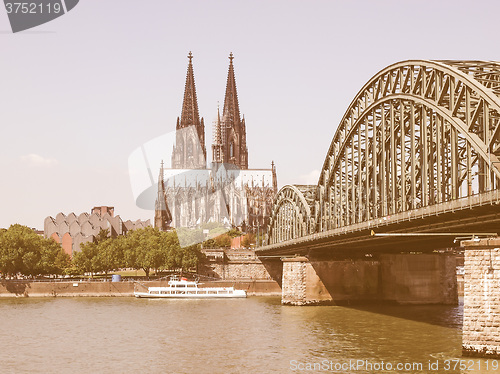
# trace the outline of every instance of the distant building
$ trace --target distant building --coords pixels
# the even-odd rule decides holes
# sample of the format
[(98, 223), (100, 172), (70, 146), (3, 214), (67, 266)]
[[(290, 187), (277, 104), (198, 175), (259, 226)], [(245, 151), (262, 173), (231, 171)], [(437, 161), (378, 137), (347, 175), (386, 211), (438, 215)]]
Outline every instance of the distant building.
[(222, 115), (218, 112), (214, 128), (214, 137), (212, 147), (212, 162), (210, 168), (206, 166), (205, 128), (203, 119), (199, 115), (191, 53), (190, 52), (181, 117), (177, 118), (176, 133), (176, 142), (172, 154), (172, 168), (168, 169), (161, 165), (158, 183), (158, 193), (155, 206), (155, 227), (164, 230), (174, 227), (195, 227), (210, 222), (221, 223), (228, 227), (239, 227), (246, 231), (258, 231), (267, 228), (274, 198), (277, 191), (276, 169), (273, 162), (270, 169), (248, 169), (248, 151), (246, 141), (246, 130), (245, 117), (241, 118), (236, 86), (232, 52), (230, 57), (224, 105)]
[(71, 255), (75, 252), (79, 252), (81, 243), (93, 241), (101, 229), (108, 229), (111, 237), (125, 234), (129, 231), (151, 226), (150, 220), (144, 221), (139, 220), (135, 221), (123, 221), (120, 216), (114, 216), (114, 207), (103, 206), (93, 207), (90, 214), (85, 212), (77, 216), (74, 212), (69, 214), (58, 213), (55, 218), (50, 216), (44, 219), (44, 237), (53, 239), (61, 244), (65, 252)]
[(43, 230), (39, 230), (36, 228), (32, 228), (32, 229), (36, 234), (40, 236), (44, 236), (44, 232)]

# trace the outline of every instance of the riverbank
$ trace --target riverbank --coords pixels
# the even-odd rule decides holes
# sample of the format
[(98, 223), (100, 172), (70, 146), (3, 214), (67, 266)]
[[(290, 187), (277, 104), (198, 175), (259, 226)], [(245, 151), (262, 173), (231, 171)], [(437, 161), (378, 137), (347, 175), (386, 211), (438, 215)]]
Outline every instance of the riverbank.
[[(135, 282), (131, 281), (115, 282), (79, 281), (35, 282), (15, 280), (2, 280), (0, 283), (0, 298), (7, 297), (133, 297), (134, 287), (138, 290), (148, 287), (161, 286), (167, 286), (166, 281), (147, 281)], [(232, 287), (247, 291), (247, 296), (281, 296), (282, 292), (278, 283), (271, 280), (238, 280), (224, 281), (215, 281), (203, 282), (199, 287)], [(458, 295), (463, 297), (463, 279), (458, 278)]]
[[(167, 286), (166, 281), (154, 281), (134, 282), (130, 281), (118, 282), (96, 282), (80, 281), (74, 282), (68, 281), (46, 282), (32, 282), (28, 281), (4, 280), (0, 282), (0, 298), (5, 297), (134, 297), (134, 288), (140, 290), (148, 287)], [(235, 280), (233, 281), (216, 281), (204, 282), (200, 287), (232, 287), (246, 291), (248, 296), (281, 296), (281, 289), (276, 281), (268, 280)]]

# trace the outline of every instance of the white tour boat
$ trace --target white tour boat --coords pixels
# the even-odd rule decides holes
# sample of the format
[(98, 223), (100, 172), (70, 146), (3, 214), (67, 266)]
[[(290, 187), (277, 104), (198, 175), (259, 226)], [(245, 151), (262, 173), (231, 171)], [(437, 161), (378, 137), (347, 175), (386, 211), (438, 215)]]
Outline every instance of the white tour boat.
[(246, 298), (246, 290), (237, 290), (232, 287), (198, 287), (198, 282), (194, 281), (189, 281), (185, 278), (178, 279), (177, 277), (171, 277), (167, 287), (148, 287), (148, 290), (142, 292), (138, 291), (134, 291), (135, 297), (142, 298)]

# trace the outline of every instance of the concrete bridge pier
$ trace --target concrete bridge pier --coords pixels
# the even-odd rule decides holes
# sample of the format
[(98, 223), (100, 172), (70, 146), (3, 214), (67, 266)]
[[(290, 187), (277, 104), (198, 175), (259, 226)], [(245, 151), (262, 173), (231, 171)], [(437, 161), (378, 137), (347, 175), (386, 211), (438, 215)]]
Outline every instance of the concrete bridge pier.
[(476, 241), (465, 241), (461, 243), (465, 250), (464, 265), (465, 269), (464, 282), (464, 302), (462, 348), (463, 356), (492, 357), (500, 357), (500, 239), (483, 239)]
[(289, 305), (340, 304), (349, 304), (359, 302), (394, 302), (402, 304), (458, 304), (455, 255), (435, 253), (431, 254), (381, 254), (376, 259), (315, 260), (304, 257), (283, 258), (282, 287), (282, 303)]

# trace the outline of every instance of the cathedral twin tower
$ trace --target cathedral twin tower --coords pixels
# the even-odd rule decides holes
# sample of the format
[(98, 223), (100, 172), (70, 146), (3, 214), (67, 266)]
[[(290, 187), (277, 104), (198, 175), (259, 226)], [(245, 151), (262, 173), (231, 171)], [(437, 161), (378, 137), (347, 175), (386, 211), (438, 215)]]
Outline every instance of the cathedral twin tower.
[(272, 202), (277, 189), (275, 164), (269, 169), (248, 169), (248, 156), (245, 121), (240, 115), (233, 62), (234, 57), (231, 52), (223, 110), (221, 114), (219, 109), (213, 132), (212, 155), (212, 165), (207, 169), (207, 153), (205, 145), (205, 128), (204, 121), (199, 114), (192, 61), (193, 57), (190, 51), (181, 117), (177, 118), (175, 143), (173, 147), (171, 167), (167, 169), (161, 166), (155, 208), (155, 226), (162, 230), (173, 228), (188, 227), (194, 228), (202, 226), (206, 223), (219, 223), (227, 227), (238, 227), (243, 230), (260, 232), (267, 226), (271, 212)]
[[(240, 117), (240, 113), (236, 85), (233, 62), (234, 58), (232, 52), (229, 57), (230, 62), (229, 66), (224, 104), (221, 118), (219, 109), (214, 129), (212, 149), (212, 162), (233, 164), (242, 170), (248, 169), (248, 152), (246, 144), (246, 136), (245, 119)], [(172, 160), (172, 169), (206, 169), (205, 125), (202, 117), (200, 121), (192, 61), (193, 57), (191, 51), (188, 56), (189, 60), (181, 117), (177, 117), (176, 134), (176, 144), (173, 149)]]

